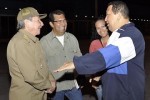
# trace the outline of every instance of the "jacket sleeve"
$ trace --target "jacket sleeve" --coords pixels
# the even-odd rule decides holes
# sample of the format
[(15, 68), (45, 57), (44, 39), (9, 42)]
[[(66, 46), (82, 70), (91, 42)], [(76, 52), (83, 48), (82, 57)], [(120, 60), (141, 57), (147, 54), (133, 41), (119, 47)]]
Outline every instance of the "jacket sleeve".
[(75, 65), (76, 69), (79, 74), (93, 74), (99, 71), (101, 71), (105, 69), (111, 69), (115, 67), (117, 67), (122, 64), (131, 59), (135, 57), (136, 55), (135, 49), (132, 39), (128, 37), (123, 37), (125, 38), (121, 38), (114, 42), (112, 43), (114, 44), (110, 44), (104, 48), (100, 49), (97, 51), (90, 54), (87, 54), (83, 56), (79, 57), (74, 57), (73, 61)]
[(93, 74), (100, 71), (105, 69), (106, 67), (105, 68), (106, 65), (104, 59), (102, 55), (99, 51), (97, 51), (95, 52), (86, 54), (86, 55), (79, 57), (75, 56), (73, 60), (76, 70), (79, 74)]

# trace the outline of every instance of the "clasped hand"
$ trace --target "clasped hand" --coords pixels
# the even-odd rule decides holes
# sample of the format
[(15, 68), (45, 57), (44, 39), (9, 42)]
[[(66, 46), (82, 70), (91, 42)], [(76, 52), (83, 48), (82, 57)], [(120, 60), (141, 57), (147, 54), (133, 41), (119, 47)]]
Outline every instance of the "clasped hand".
[(51, 81), (52, 87), (47, 89), (45, 92), (46, 93), (50, 93), (51, 94), (56, 88), (56, 81)]

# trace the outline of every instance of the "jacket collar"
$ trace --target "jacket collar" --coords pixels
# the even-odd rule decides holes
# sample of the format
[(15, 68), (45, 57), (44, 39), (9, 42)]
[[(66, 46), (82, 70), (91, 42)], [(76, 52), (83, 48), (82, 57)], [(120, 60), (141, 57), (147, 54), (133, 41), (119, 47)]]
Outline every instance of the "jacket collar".
[(24, 29), (20, 29), (19, 32), (24, 34), (24, 38), (32, 40), (34, 42), (40, 41), (39, 40), (39, 39), (30, 33), (28, 32)]

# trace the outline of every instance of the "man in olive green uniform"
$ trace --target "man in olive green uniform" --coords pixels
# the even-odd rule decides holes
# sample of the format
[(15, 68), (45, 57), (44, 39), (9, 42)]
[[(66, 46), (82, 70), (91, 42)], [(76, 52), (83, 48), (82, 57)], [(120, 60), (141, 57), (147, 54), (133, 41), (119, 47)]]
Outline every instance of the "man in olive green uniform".
[(55, 80), (51, 73), (51, 72), (48, 71), (48, 67), (46, 63), (45, 57), (38, 38), (35, 36), (40, 34), (40, 29), (42, 28), (43, 24), (42, 20), (41, 19), (46, 17), (46, 15), (44, 14), (39, 14), (34, 8), (30, 7), (26, 7), (21, 10), (18, 14), (17, 18), (18, 24), (17, 28), (19, 29), (18, 31), (13, 37), (10, 41), (7, 48), (7, 57), (9, 66), (9, 70), (11, 77), (11, 85), (9, 93), (9, 100), (46, 100), (47, 98), (47, 93), (52, 93), (55, 89)]

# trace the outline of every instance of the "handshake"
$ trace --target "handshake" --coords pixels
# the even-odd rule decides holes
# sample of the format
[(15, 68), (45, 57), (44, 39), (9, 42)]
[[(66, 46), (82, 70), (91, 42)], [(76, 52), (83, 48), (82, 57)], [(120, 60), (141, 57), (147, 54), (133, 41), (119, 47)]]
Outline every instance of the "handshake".
[[(65, 70), (74, 69), (75, 67), (73, 62), (68, 62), (66, 63), (59, 68), (53, 71), (53, 72), (57, 73), (55, 72), (60, 72)], [(45, 93), (53, 93), (51, 92), (55, 91), (56, 87), (56, 81), (52, 80), (51, 82), (52, 86), (46, 90), (45, 89)]]

